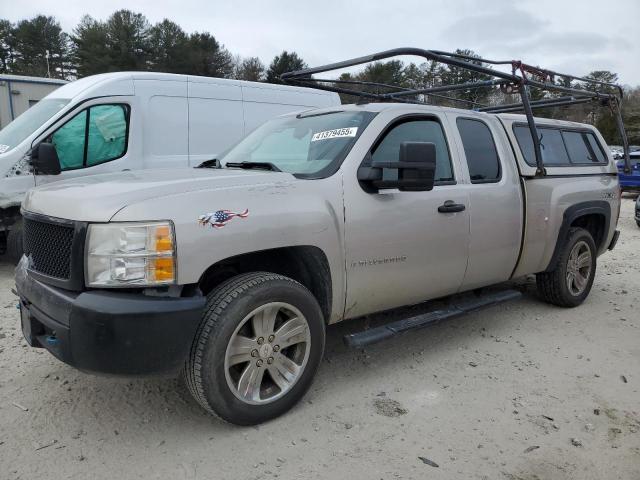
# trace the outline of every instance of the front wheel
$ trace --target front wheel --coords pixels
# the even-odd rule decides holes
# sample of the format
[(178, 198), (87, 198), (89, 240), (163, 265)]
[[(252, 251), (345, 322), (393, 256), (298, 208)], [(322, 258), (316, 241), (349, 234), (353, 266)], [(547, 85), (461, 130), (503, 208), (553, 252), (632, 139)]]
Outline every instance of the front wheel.
[(324, 321), (320, 307), (311, 292), (294, 280), (277, 274), (259, 272), (237, 276), (220, 285), (209, 294), (206, 310), (184, 371), (186, 383), (195, 399), (208, 411), (231, 423), (242, 425), (251, 425), (263, 422), (286, 412), (303, 396), (310, 386), (323, 354), (325, 338)]
[(596, 257), (597, 253), (594, 241), (591, 235), (587, 230), (580, 228), (571, 228), (553, 271), (538, 273), (536, 277), (537, 289), (541, 298), (549, 303), (564, 307), (574, 307), (580, 305), (587, 297), (591, 289), (594, 280), (596, 268)]

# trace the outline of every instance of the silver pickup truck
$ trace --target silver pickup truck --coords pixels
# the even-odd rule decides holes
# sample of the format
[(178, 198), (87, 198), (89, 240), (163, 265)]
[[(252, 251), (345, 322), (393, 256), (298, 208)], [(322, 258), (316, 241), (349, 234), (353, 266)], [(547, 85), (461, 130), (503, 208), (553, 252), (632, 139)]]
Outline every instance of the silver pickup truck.
[(289, 410), (307, 391), (322, 358), (327, 324), (496, 284), (535, 273), (541, 299), (561, 307), (581, 305), (593, 285), (597, 257), (616, 245), (620, 195), (616, 166), (599, 131), (588, 125), (553, 120), (535, 119), (546, 174), (539, 174), (531, 128), (524, 115), (487, 113), (404, 103), (367, 103), (308, 111), (272, 119), (244, 139), (219, 160), (194, 169), (123, 172), (76, 179), (32, 190), (23, 203), (25, 253), (16, 271), (24, 336), (33, 347), (43, 347), (64, 362), (86, 371), (136, 375), (182, 372), (191, 393), (204, 408), (235, 424), (256, 424)]

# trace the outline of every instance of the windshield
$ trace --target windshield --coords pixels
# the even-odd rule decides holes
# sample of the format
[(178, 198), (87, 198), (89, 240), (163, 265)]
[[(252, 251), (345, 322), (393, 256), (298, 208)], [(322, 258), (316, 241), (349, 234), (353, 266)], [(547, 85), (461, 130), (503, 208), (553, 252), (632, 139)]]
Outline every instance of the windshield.
[(0, 153), (6, 152), (12, 149), (18, 145), (44, 124), (48, 120), (71, 101), (68, 99), (43, 99), (29, 109), (3, 128), (0, 132)]
[(271, 163), (280, 170), (308, 178), (327, 176), (336, 170), (364, 129), (375, 115), (371, 112), (327, 112), (329, 113), (301, 115), (274, 119), (261, 126), (231, 149), (221, 159), (222, 167), (229, 163), (254, 162)]

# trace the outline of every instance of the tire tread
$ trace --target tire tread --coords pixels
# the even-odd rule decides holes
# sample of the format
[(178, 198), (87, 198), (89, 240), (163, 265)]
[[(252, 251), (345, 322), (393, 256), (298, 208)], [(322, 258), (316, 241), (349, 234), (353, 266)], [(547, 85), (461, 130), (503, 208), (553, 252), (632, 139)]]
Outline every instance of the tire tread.
[[(536, 286), (539, 295), (545, 302), (562, 307), (573, 307), (577, 305), (569, 300), (563, 293), (563, 285), (565, 278), (561, 265), (565, 262), (568, 254), (568, 249), (575, 235), (584, 232), (591, 238), (590, 234), (587, 230), (577, 227), (569, 229), (562, 252), (553, 271), (536, 273)], [(596, 255), (595, 250), (591, 254)], [(592, 274), (595, 275), (595, 268)]]
[(207, 301), (203, 315), (203, 320), (198, 329), (183, 372), (183, 376), (188, 389), (196, 401), (208, 412), (225, 421), (214, 409), (207, 400), (204, 391), (203, 379), (201, 374), (204, 351), (206, 345), (210, 338), (215, 338), (219, 333), (220, 329), (216, 328), (223, 320), (223, 315), (226, 308), (235, 298), (242, 295), (252, 288), (270, 281), (287, 281), (305, 288), (300, 284), (291, 278), (268, 272), (253, 272), (239, 275), (228, 280), (212, 290), (207, 296)]

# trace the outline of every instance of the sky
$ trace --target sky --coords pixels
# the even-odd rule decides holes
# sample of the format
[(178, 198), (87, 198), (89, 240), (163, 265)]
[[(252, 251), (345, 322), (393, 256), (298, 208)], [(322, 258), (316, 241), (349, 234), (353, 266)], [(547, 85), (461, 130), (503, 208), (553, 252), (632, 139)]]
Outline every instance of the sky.
[[(621, 84), (640, 86), (640, 0), (572, 0), (423, 0), (381, 1), (377, 0), (305, 2), (300, 0), (246, 0), (238, 1), (198, 0), (139, 0), (94, 2), (85, 0), (30, 0), (26, 2), (0, 0), (0, 17), (15, 21), (39, 14), (53, 15), (59, 20), (64, 30), (70, 32), (84, 13), (104, 20), (115, 10), (125, 8), (144, 14), (152, 24), (166, 18), (178, 23), (186, 32), (209, 31), (234, 54), (259, 57), (267, 64), (282, 50), (295, 50), (311, 67), (392, 48), (405, 47), (445, 50), (469, 48), (485, 57), (500, 60), (520, 59), (527, 63), (580, 76), (595, 70), (610, 70), (619, 73)], [(406, 61), (420, 60), (407, 56)]]

